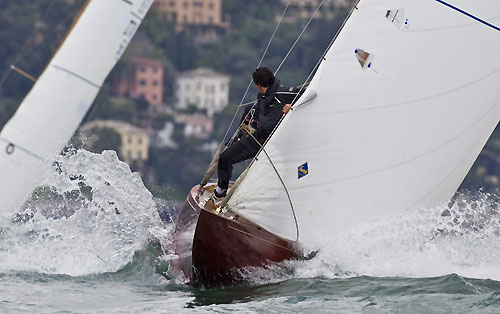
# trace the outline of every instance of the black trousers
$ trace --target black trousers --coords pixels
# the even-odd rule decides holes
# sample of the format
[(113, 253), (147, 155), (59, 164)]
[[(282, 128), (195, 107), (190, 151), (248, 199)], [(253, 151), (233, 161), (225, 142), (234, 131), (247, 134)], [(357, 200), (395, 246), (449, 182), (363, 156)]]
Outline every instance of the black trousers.
[(254, 139), (250, 138), (249, 136), (245, 136), (240, 140), (234, 143), (223, 152), (220, 154), (218, 164), (218, 186), (223, 189), (227, 189), (232, 176), (233, 165), (242, 161), (246, 160), (255, 156), (261, 147), (256, 143)]

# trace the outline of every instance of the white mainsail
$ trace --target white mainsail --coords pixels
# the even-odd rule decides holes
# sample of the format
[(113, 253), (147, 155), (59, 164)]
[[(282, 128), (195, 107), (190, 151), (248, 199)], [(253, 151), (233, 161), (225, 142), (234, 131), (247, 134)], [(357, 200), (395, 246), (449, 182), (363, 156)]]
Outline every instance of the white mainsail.
[[(361, 221), (366, 221), (416, 206), (430, 206), (449, 200), (461, 183), (500, 119), (500, 60), (495, 54), (500, 48), (500, 0), (361, 0), (321, 64), (308, 89), (298, 102), (296, 108), (286, 116), (266, 147), (291, 196), (297, 217), (301, 242), (305, 243), (327, 238), (355, 226)], [(295, 240), (296, 234), (294, 218), (284, 189), (267, 158), (261, 153), (228, 203), (231, 208), (284, 238)], [(317, 96), (307, 104), (299, 105), (311, 92)]]
[(90, 107), (105, 79), (123, 53), (149, 9), (154, 0), (94, 0), (87, 2), (86, 7), (64, 42), (22, 103), (13, 117), (5, 126), (0, 134), (0, 212), (15, 210), (27, 197), (40, 181), (43, 167), (49, 166), (54, 157), (61, 152)]

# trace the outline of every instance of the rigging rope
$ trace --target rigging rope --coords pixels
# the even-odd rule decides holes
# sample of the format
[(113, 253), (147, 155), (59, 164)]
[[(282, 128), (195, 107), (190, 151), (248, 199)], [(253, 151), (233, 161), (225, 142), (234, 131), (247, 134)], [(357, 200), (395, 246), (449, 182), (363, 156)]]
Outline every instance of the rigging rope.
[[(331, 48), (333, 44), (337, 38), (354, 11), (358, 9), (357, 6), (360, 1), (361, 0), (357, 0), (350, 12), (327, 47), (315, 65), (302, 85), (299, 91), (292, 101), (292, 105), (297, 99), (303, 90), (306, 85), (309, 85), (311, 78), (315, 72), (319, 67), (322, 61), (326, 60), (326, 55)], [(283, 115), (263, 145), (264, 147), (273, 135), (281, 123), (285, 116)], [(250, 164), (249, 168), (253, 163), (256, 158), (255, 157)], [(260, 151), (255, 155), (258, 156)]]
[(37, 34), (39, 30), (36, 26), (38, 24), (44, 20), (48, 15), (57, 1), (58, 0), (52, 0), (49, 4), (47, 8), (41, 16), (35, 23), (35, 26), (33, 31), (31, 34), (25, 42), (21, 50), (16, 56), (12, 65), (8, 67), (8, 68), (2, 77), (0, 81), (0, 90), (11, 71), (15, 69), (11, 67), (16, 65), (24, 56), (29, 46)]
[(289, 50), (276, 70), (274, 74), (275, 75), (278, 73), (284, 63), (287, 59), (290, 54), (293, 50), (300, 39), (305, 32), (311, 22), (316, 14), (319, 10), (323, 4), (325, 0), (322, 0), (318, 5), (316, 9), (312, 15), (297, 38), (292, 46)]
[[(291, 197), (285, 183), (274, 164), (270, 156), (264, 148), (265, 145), (283, 119), (285, 115), (283, 115), (271, 134), (263, 145), (259, 143), (257, 139), (246, 129), (243, 129), (260, 145), (260, 149), (256, 155), (257, 156), (263, 151), (266, 155), (269, 161), (285, 190), (293, 215), (296, 228), (296, 241), (298, 241), (299, 235), (299, 230), (297, 218)], [(309, 26), (314, 17), (321, 7), (325, 0), (322, 0), (317, 7), (293, 44), (274, 73), (275, 76), (277, 74), (288, 57), (294, 49), (298, 42)], [(338, 33), (330, 43), (327, 49), (322, 56), (303, 84), (300, 85), (300, 90), (294, 98), (292, 102), (293, 104), (295, 102), (298, 96), (305, 86), (309, 84), (309, 80), (313, 72), (314, 72), (335, 39), (338, 35)], [(221, 204), (221, 208), (225, 206), (231, 197), (237, 187), (238, 186), (233, 186), (233, 187)], [(244, 173), (246, 174), (257, 158), (255, 156), (250, 165), (246, 169)], [(252, 81), (250, 81), (247, 91), (239, 106), (240, 107), (251, 85)], [(230, 126), (230, 128), (234, 120), (234, 116)], [(281, 23), (282, 15), (279, 23)], [(235, 117), (239, 109), (238, 107)], [(241, 181), (239, 177), (237, 181)], [(274, 33), (271, 39), (273, 39)], [(262, 63), (263, 58), (261, 58)], [(251, 102), (246, 104), (253, 103)], [(236, 132), (238, 132), (237, 128)]]
[(296, 228), (296, 241), (298, 241), (299, 237), (299, 228), (297, 219), (295, 211), (290, 194), (282, 178), (274, 164), (271, 158), (267, 152), (264, 147), (254, 136), (247, 128), (243, 129), (258, 143), (261, 148), (262, 151), (264, 152), (273, 168), (281, 183), (287, 195), (288, 200), (292, 211)]
[[(200, 184), (200, 188), (203, 188), (204, 185), (206, 185), (216, 169), (215, 165), (216, 165), (224, 144), (231, 128), (239, 112), (241, 107), (245, 106), (252, 103), (257, 103), (254, 101), (244, 104), (243, 103), (248, 93), (253, 81), (251, 77), (250, 81), (233, 117), (219, 146)], [(262, 55), (257, 67), (258, 68), (260, 67), (265, 57), (278, 29), (282, 22), (284, 16), (290, 4), (291, 0), (288, 1), (275, 28), (269, 41)], [(234, 139), (239, 129), (238, 127), (232, 137)]]
[[(262, 55), (257, 67), (258, 68), (260, 67), (265, 57), (278, 29), (288, 8), (291, 1), (292, 0), (288, 0), (286, 5), (275, 28), (263, 54)], [(253, 82), (253, 79), (251, 78), (249, 83), (237, 109), (227, 130), (222, 141), (222, 143), (224, 143), (231, 128), (239, 111), (239, 109), (242, 105), (246, 97)]]
[[(260, 145), (260, 150), (253, 159), (251, 163), (247, 167), (242, 175), (246, 175), (251, 167), (257, 159), (258, 155), (263, 151), (266, 155), (272, 166), (274, 170), (278, 176), (286, 192), (291, 208), (294, 217), (296, 229), (297, 237), (298, 242), (299, 233), (298, 224), (295, 212), (291, 198), (288, 190), (284, 182), (267, 152), (264, 148), (265, 146), (276, 131), (286, 115), (283, 115), (271, 133), (268, 137), (263, 145), (262, 145), (249, 133)], [(302, 85), (300, 85), (300, 89), (299, 91), (291, 103), (293, 104), (297, 99), (301, 93), (304, 88), (310, 83), (311, 78), (320, 65), (323, 60), (326, 60), (326, 55), (330, 49), (354, 11), (358, 9), (357, 6), (360, 0), (357, 0), (353, 7), (341, 26), (336, 33), (314, 67), (311, 71), (306, 79)], [(221, 204), (225, 206), (234, 192), (236, 186), (233, 187)], [(295, 46), (297, 42), (296, 41), (285, 58), (286, 59), (291, 51)], [(284, 62), (284, 60), (280, 65), (275, 73), (277, 73), (280, 68)], [(314, 16), (319, 9), (319, 5), (313, 15)], [(306, 25), (306, 29), (309, 24), (310, 20)], [(303, 32), (298, 36), (302, 36)], [(237, 181), (241, 181), (239, 177)], [(325, 1), (323, 0), (320, 5)]]

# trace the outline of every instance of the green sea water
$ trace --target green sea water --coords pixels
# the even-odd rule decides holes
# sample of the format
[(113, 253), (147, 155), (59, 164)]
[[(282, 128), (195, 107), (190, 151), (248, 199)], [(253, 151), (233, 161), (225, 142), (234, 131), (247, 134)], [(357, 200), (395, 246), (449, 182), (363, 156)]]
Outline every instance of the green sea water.
[(152, 268), (137, 264), (128, 266), (120, 272), (79, 277), (33, 273), (12, 273), (0, 275), (0, 312), (5, 313), (227, 313), (231, 312), (246, 313), (500, 313), (500, 281), (471, 279), (452, 274), (444, 276), (428, 278), (382, 278), (365, 276), (344, 278), (296, 278), (268, 283), (255, 283), (215, 290), (194, 289), (182, 284), (177, 284), (154, 272)]

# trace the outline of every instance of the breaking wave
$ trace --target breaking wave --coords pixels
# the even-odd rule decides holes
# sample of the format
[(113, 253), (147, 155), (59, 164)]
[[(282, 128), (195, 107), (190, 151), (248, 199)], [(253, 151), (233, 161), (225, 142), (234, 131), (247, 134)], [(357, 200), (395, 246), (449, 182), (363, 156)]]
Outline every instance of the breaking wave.
[(500, 280), (500, 212), (498, 195), (479, 192), (475, 194), (459, 195), (450, 209), (448, 204), (431, 208), (415, 208), (386, 218), (363, 223), (350, 232), (326, 239), (315, 247), (305, 249), (311, 253), (311, 259), (285, 262), (273, 265), (266, 269), (247, 269), (242, 272), (250, 281), (256, 283), (277, 282), (290, 279), (313, 278), (348, 278), (361, 276), (418, 278), (435, 277), (455, 274), (470, 278)]
[[(148, 260), (153, 258), (164, 264), (176, 257), (162, 254), (171, 243), (170, 224), (165, 227), (156, 210), (166, 204), (158, 203), (144, 186), (139, 175), (131, 172), (129, 166), (119, 160), (113, 150), (97, 154), (82, 150), (58, 157), (54, 169), (10, 223), (0, 226), (0, 273), (19, 272), (31, 272), (80, 276), (105, 273), (123, 272), (138, 267), (137, 254)], [(478, 193), (459, 196), (451, 208), (446, 205), (429, 208), (415, 208), (386, 218), (363, 223), (349, 232), (325, 240), (314, 247), (306, 248), (307, 252), (317, 252), (306, 259), (274, 264), (265, 269), (245, 269), (241, 272), (252, 283), (257, 284), (304, 278), (348, 278), (361, 276), (422, 278), (456, 274), (471, 278), (500, 280), (500, 221), (499, 196), (495, 194)], [(151, 255), (150, 243), (153, 238), (162, 245), (160, 251)], [(185, 283), (185, 278), (173, 278), (167, 282), (175, 285)]]
[(54, 171), (47, 175), (43, 184), (35, 191), (30, 199), (9, 223), (0, 227), (0, 272), (34, 272), (77, 276), (118, 271), (131, 262), (135, 253), (145, 249), (152, 238), (166, 238), (168, 232), (158, 214), (157, 207), (152, 195), (144, 186), (138, 173), (132, 173), (128, 165), (120, 161), (114, 151), (105, 151), (101, 154), (95, 154), (81, 149), (59, 157), (54, 164)]

